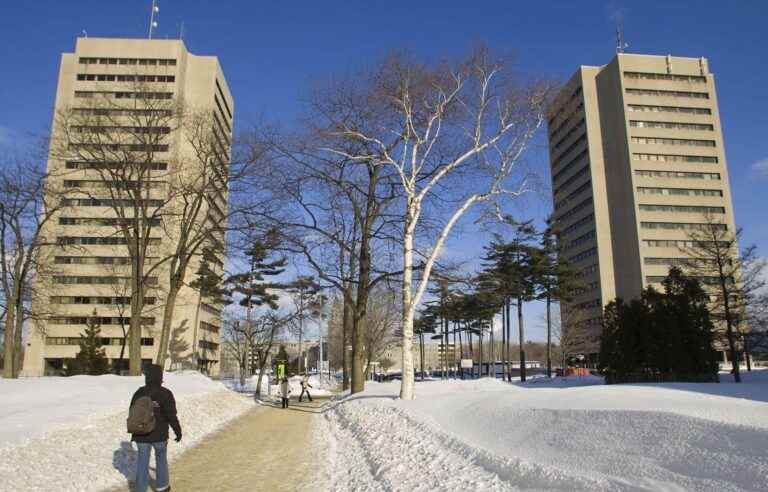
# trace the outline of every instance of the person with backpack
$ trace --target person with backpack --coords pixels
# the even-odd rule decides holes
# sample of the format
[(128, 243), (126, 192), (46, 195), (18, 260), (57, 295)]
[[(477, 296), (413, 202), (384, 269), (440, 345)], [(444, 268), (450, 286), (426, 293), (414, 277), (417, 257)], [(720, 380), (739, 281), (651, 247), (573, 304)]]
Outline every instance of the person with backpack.
[(280, 389), (282, 404), (282, 408), (284, 409), (288, 408), (289, 404), (289, 396), (291, 392), (288, 380), (285, 376), (280, 383)]
[(169, 475), (167, 457), (167, 443), (169, 436), (169, 426), (174, 430), (176, 443), (182, 440), (182, 431), (177, 415), (175, 400), (173, 394), (169, 389), (162, 387), (163, 375), (163, 370), (161, 366), (152, 364), (145, 370), (145, 385), (137, 390), (132, 397), (127, 422), (127, 431), (132, 434), (132, 441), (137, 443), (138, 453), (135, 486), (135, 492), (146, 492), (149, 484), (149, 465), (151, 449), (154, 449), (156, 462), (156, 491), (170, 491)]
[(301, 386), (302, 390), (298, 401), (301, 402), (305, 393), (307, 395), (309, 402), (312, 402), (312, 398), (309, 392), (309, 388), (313, 388), (309, 382), (309, 376), (305, 373), (301, 381)]

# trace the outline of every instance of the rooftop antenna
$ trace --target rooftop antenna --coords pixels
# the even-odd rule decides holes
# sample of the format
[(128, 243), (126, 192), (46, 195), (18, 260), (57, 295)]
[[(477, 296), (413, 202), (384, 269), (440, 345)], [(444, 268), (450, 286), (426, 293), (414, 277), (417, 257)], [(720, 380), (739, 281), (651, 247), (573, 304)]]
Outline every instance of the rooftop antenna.
[(624, 53), (626, 48), (630, 45), (624, 41), (624, 33), (623, 20), (621, 16), (618, 16), (616, 20), (617, 23), (616, 28), (616, 54)]
[(159, 11), (158, 0), (152, 0), (151, 14), (150, 19), (149, 33), (148, 38), (152, 40), (154, 30), (158, 25), (157, 18), (159, 18)]
[(87, 32), (84, 28), (81, 32), (81, 33), (83, 36), (83, 37), (87, 38), (88, 36)]
[(179, 39), (183, 41), (184, 37), (184, 21), (181, 21)]

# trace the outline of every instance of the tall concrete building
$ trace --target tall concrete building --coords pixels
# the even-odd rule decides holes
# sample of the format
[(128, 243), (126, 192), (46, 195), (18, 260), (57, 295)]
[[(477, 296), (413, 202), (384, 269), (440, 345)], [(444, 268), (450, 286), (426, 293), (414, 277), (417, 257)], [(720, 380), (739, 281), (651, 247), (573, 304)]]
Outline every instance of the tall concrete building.
[[(216, 150), (210, 158), (228, 167), (234, 103), (217, 57), (190, 54), (181, 40), (78, 38), (74, 53), (62, 54), (55, 105), (53, 141), (65, 139), (79, 131), (96, 135), (123, 135), (125, 145), (107, 147), (111, 152), (136, 151), (130, 136), (149, 133), (162, 135), (152, 149), (135, 152), (150, 168), (148, 202), (179, 204), (168, 190), (170, 180), (191, 174), (193, 157), (192, 138), (178, 108), (193, 109), (209, 121)], [(44, 231), (55, 243), (44, 254), (32, 304), (39, 317), (28, 337), (23, 372), (27, 375), (57, 374), (65, 371), (79, 350), (78, 339), (89, 321), (98, 323), (107, 358), (127, 369), (128, 346), (120, 358), (125, 339), (124, 330), (130, 316), (130, 256), (117, 224), (121, 219), (99, 166), (122, 164), (65, 157), (52, 149), (48, 162), (51, 186), (61, 191), (65, 203)], [(177, 298), (169, 351), (171, 366), (193, 368), (216, 374), (220, 357), (221, 307), (187, 285), (195, 279), (201, 260), (198, 254), (189, 267), (186, 281)], [(147, 269), (161, 263), (147, 279), (140, 356), (145, 364), (157, 355), (169, 274), (168, 260), (177, 243), (171, 228), (157, 217), (157, 227), (152, 228)], [(225, 185), (204, 203), (200, 220), (225, 225), (227, 200)], [(61, 117), (65, 115), (89, 115), (91, 123), (78, 126)], [(159, 118), (141, 128), (134, 125), (136, 117), (158, 113)], [(220, 272), (223, 267), (221, 253), (211, 254), (210, 267)], [(205, 240), (224, 244), (223, 227)], [(147, 109), (148, 101), (163, 101), (167, 109)], [(94, 155), (104, 146), (90, 142), (90, 150)]]
[(645, 286), (659, 283), (667, 274), (670, 266), (678, 264), (686, 258), (680, 249), (688, 239), (689, 231), (705, 222), (705, 215), (715, 216), (730, 230), (734, 230), (734, 217), (714, 80), (706, 59), (619, 53), (610, 63), (602, 67), (582, 66), (565, 85), (550, 109), (548, 125), (555, 220), (563, 234), (564, 254), (580, 271), (581, 285), (574, 300), (562, 305), (562, 317), (569, 326), (576, 326), (568, 336), (591, 361), (595, 361), (599, 348), (600, 318), (603, 306), (617, 297), (628, 299), (638, 297)]

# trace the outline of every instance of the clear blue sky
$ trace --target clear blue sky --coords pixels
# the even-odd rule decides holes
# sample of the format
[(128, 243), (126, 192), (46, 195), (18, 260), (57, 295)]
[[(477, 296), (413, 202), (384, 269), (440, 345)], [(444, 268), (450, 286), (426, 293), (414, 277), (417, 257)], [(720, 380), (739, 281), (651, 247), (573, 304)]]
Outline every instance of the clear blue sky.
[[(218, 55), (237, 103), (236, 124), (240, 126), (264, 117), (288, 120), (295, 114), (302, 92), (312, 81), (374, 61), (391, 49), (405, 49), (435, 59), (462, 53), (473, 42), (482, 41), (496, 49), (517, 52), (522, 70), (565, 79), (580, 65), (605, 65), (615, 53), (614, 13), (623, 13), (628, 52), (708, 57), (716, 78), (737, 222), (744, 227), (746, 242), (757, 244), (763, 256), (768, 255), (768, 100), (768, 65), (765, 60), (768, 1), (706, 1), (672, 2), (662, 0), (638, 2), (544, 1), (427, 1), (301, 2), (160, 0), (159, 37), (177, 38), (182, 21), (188, 48), (194, 53)], [(0, 90), (0, 146), (30, 132), (41, 133), (50, 124), (60, 53), (74, 50), (75, 37), (85, 28), (89, 36), (146, 37), (150, 0), (50, 0), (20, 1), (0, 0), (0, 58), (3, 74)], [(531, 205), (531, 214), (545, 214), (548, 202), (545, 197)]]

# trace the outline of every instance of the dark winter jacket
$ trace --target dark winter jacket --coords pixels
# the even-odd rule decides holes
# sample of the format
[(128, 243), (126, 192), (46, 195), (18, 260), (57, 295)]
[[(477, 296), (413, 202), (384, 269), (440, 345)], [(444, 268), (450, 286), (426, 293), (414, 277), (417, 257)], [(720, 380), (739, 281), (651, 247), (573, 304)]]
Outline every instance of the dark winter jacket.
[(131, 402), (131, 406), (139, 398), (143, 396), (148, 396), (152, 399), (154, 408), (155, 424), (153, 431), (148, 434), (132, 434), (132, 441), (139, 442), (156, 442), (167, 441), (169, 437), (169, 426), (173, 429), (177, 437), (182, 436), (182, 431), (177, 417), (177, 413), (175, 401), (173, 394), (170, 390), (161, 386), (163, 373), (162, 368), (157, 365), (150, 365), (145, 374), (145, 386), (138, 389), (133, 396)]

